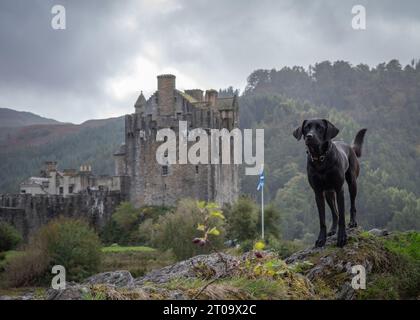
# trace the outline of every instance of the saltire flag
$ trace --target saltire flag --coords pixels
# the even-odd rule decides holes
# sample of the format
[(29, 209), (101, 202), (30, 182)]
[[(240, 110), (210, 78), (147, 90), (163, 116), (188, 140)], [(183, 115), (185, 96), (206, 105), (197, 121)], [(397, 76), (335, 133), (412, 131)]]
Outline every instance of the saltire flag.
[(257, 191), (259, 191), (264, 185), (264, 180), (265, 180), (263, 167), (262, 166), (261, 171), (259, 177), (259, 182), (257, 187)]

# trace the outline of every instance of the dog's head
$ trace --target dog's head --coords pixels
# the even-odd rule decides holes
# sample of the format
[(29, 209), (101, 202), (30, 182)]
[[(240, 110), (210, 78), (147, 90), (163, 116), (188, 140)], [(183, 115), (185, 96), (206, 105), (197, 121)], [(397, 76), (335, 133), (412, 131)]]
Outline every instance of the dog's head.
[(314, 119), (312, 120), (304, 120), (301, 126), (297, 127), (293, 132), (294, 137), (299, 141), (303, 136), (306, 145), (312, 147), (318, 147), (322, 145), (326, 142), (336, 137), (339, 131), (332, 123), (325, 119)]

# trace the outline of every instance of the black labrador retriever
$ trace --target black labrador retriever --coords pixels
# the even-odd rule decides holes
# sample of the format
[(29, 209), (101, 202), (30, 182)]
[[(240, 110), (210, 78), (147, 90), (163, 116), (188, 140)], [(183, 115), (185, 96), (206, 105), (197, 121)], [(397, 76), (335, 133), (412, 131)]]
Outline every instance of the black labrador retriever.
[(316, 119), (314, 120), (304, 120), (301, 126), (295, 129), (293, 135), (299, 141), (303, 135), (307, 151), (307, 172), (310, 185), (314, 191), (317, 206), (319, 214), (320, 226), (320, 232), (317, 240), (315, 244), (316, 247), (321, 247), (325, 245), (327, 235), (325, 219), (325, 198), (330, 208), (332, 215), (332, 225), (330, 230), (328, 236), (334, 235), (337, 231), (337, 225), (338, 223), (337, 246), (342, 248), (347, 242), (345, 215), (344, 180), (348, 183), (351, 203), (349, 228), (357, 227), (355, 200), (357, 192), (357, 184), (356, 180), (359, 174), (359, 164), (358, 159), (361, 155), (362, 147), (365, 134), (368, 129), (363, 129), (358, 132), (352, 145), (347, 144), (339, 141), (331, 141), (340, 132), (332, 123), (325, 119)]

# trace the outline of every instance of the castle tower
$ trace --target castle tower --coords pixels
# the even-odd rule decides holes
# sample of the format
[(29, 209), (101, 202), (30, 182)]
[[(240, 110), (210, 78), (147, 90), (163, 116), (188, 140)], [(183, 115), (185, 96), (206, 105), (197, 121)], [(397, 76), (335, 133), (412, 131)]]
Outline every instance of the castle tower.
[[(176, 89), (174, 75), (165, 74), (157, 76), (157, 91), (146, 100), (141, 93), (135, 104), (135, 113), (126, 115), (125, 122), (125, 142), (114, 155), (116, 176), (124, 179), (124, 194), (131, 203), (138, 207), (145, 205), (174, 206), (179, 199), (190, 198), (208, 201), (215, 201), (220, 204), (231, 203), (237, 199), (239, 192), (238, 166), (233, 164), (225, 164), (215, 165), (203, 163), (194, 164), (186, 163), (161, 164), (156, 161), (156, 152), (162, 142), (156, 140), (156, 132), (162, 128), (172, 128), (179, 141), (178, 121), (188, 121), (188, 131), (195, 128), (216, 129), (226, 128), (230, 130), (238, 126), (237, 99), (233, 97), (219, 98), (217, 90), (206, 90), (194, 89), (182, 91)], [(190, 140), (187, 144), (187, 149), (195, 143)]]
[(135, 113), (143, 113), (145, 112), (146, 100), (143, 94), (143, 92), (142, 90), (135, 104)]
[(175, 99), (175, 82), (176, 76), (169, 74), (166, 74), (157, 76), (158, 84), (158, 111), (159, 115), (174, 115)]

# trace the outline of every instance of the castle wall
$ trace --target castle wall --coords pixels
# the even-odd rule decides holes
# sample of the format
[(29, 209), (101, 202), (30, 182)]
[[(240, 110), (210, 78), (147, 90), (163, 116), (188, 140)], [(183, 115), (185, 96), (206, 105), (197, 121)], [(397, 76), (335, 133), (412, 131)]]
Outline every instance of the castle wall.
[(20, 231), (26, 240), (38, 230), (43, 225), (47, 223), (54, 218), (61, 216), (84, 219), (97, 230), (103, 228), (118, 205), (123, 199), (120, 192), (106, 192), (92, 191), (63, 197), (58, 195), (40, 195), (32, 196), (28, 194), (8, 194), (0, 195), (0, 221), (4, 221), (12, 224)]

